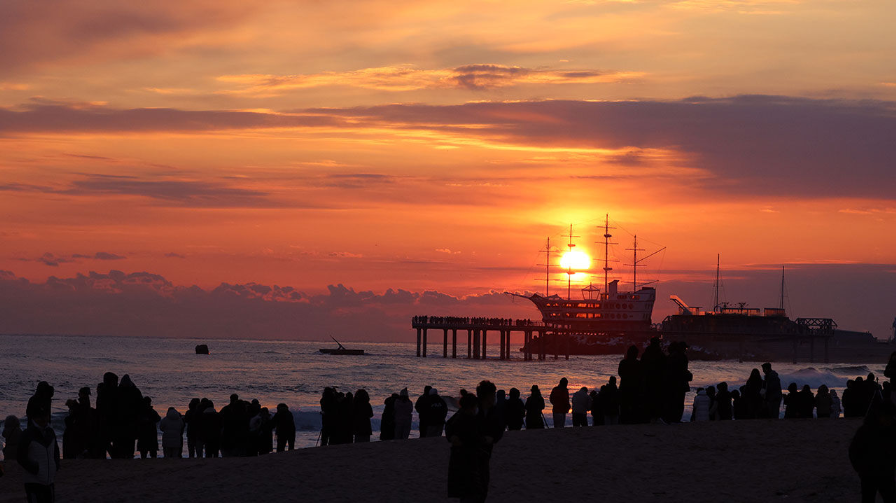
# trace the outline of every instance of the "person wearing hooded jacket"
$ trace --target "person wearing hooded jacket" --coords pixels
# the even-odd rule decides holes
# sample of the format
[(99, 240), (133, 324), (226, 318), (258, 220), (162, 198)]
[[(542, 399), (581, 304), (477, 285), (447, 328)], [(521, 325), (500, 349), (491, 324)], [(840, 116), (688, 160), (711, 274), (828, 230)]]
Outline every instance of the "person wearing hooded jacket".
[(427, 428), (426, 437), (441, 437), (444, 428), (448, 410), (447, 405), (443, 398), (439, 395), (437, 388), (431, 388), (426, 403), (426, 411), (425, 416), (427, 420)]
[(572, 422), (574, 427), (588, 426), (587, 414), (590, 410), (592, 406), (592, 399), (588, 392), (587, 387), (583, 387), (572, 396)]
[(17, 450), (17, 460), (24, 470), (23, 478), (27, 502), (32, 503), (50, 503), (55, 501), (55, 475), (60, 466), (60, 452), (53, 429), (49, 426), (50, 416), (50, 410), (39, 404), (32, 407), (28, 419), (28, 427), (22, 434)]
[(173, 407), (169, 407), (164, 418), (159, 422), (159, 428), (162, 433), (162, 442), (163, 454), (165, 458), (181, 458), (183, 450), (183, 435), (185, 427), (185, 423), (180, 413)]
[(414, 404), (409, 398), (408, 390), (404, 387), (399, 394), (399, 398), (394, 402), (395, 432), (395, 439), (408, 439), (410, 434), (412, 423), (412, 419), (414, 408)]
[(560, 380), (558, 385), (552, 389), (549, 400), (552, 405), (553, 424), (554, 428), (561, 428), (565, 427), (566, 415), (569, 411), (571, 407), (568, 388), (567, 389), (568, 381), (565, 377)]
[(711, 399), (706, 393), (704, 389), (700, 388), (697, 392), (697, 394), (694, 399), (692, 413), (691, 421), (710, 421), (710, 411)]

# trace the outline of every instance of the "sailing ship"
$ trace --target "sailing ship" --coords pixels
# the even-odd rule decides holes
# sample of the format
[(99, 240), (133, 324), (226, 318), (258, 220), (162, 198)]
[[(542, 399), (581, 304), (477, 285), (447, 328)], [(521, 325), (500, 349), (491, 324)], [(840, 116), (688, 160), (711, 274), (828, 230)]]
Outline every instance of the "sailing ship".
[[(619, 280), (610, 281), (609, 274), (613, 269), (609, 261), (610, 231), (608, 214), (603, 227), (604, 261), (604, 290), (591, 284), (581, 289), (581, 298), (571, 298), (571, 278), (576, 271), (570, 267), (565, 271), (568, 277), (566, 297), (549, 293), (550, 261), (551, 248), (549, 237), (545, 251), (547, 255), (545, 294), (515, 295), (530, 300), (541, 313), (548, 341), (541, 341), (539, 337), (533, 337), (532, 344), (537, 345), (546, 342), (556, 349), (557, 344), (570, 354), (615, 354), (634, 342), (645, 342), (657, 334), (652, 324), (652, 312), (656, 297), (656, 288), (637, 284), (637, 267), (645, 260), (665, 249), (665, 247), (639, 259), (636, 252), (644, 250), (638, 248), (636, 235), (633, 248), (633, 289), (626, 291), (619, 289)], [(567, 246), (571, 253), (575, 246), (571, 227)]]
[[(821, 360), (843, 362), (860, 362), (877, 361), (896, 350), (896, 335), (888, 341), (880, 341), (869, 333), (841, 330), (831, 318), (789, 318), (784, 305), (784, 270), (782, 266), (781, 297), (779, 305), (762, 309), (750, 307), (745, 303), (728, 303), (719, 300), (720, 261), (717, 256), (715, 292), (712, 311), (706, 311), (689, 305), (676, 295), (669, 297), (678, 306), (679, 312), (654, 325), (651, 318), (656, 296), (655, 288), (637, 283), (637, 268), (642, 261), (665, 249), (660, 250), (639, 259), (637, 241), (635, 235), (632, 290), (621, 291), (618, 280), (609, 281), (609, 249), (611, 234), (607, 215), (604, 226), (604, 290), (590, 284), (582, 289), (582, 299), (573, 299), (571, 293), (572, 270), (568, 270), (567, 295), (549, 294), (549, 281), (545, 285), (545, 294), (513, 295), (528, 299), (539, 309), (545, 329), (544, 337), (533, 337), (531, 343), (534, 353), (545, 347), (554, 354), (585, 355), (623, 354), (630, 345), (645, 346), (652, 337), (659, 337), (665, 342), (682, 341), (688, 344), (690, 357), (696, 359), (727, 359), (773, 361)], [(550, 241), (548, 241), (546, 275), (550, 276)], [(569, 251), (575, 247), (570, 229)]]

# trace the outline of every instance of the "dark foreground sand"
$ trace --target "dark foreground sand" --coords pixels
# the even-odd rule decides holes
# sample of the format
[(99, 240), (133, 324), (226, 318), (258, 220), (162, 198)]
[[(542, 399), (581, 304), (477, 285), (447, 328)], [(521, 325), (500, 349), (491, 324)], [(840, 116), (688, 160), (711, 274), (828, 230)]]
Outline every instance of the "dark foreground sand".
[[(668, 425), (647, 425), (508, 432), (494, 450), (489, 502), (563, 501), (638, 502), (846, 502), (859, 500), (859, 482), (848, 461), (847, 448), (860, 420), (819, 420), (737, 421)], [(57, 479), (57, 500), (61, 502), (152, 501), (340, 501), (413, 502), (444, 501), (449, 447), (444, 438), (312, 448), (260, 457), (201, 460), (66, 461)], [(7, 463), (7, 475), (0, 480), (0, 502), (24, 500), (19, 466)]]

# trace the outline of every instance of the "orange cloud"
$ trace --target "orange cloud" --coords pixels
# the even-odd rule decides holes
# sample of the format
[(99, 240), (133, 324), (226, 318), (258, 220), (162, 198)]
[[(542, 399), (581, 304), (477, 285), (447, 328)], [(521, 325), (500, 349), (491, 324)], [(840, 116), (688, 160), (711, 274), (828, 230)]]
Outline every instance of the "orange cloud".
[(304, 75), (264, 75), (260, 74), (228, 75), (217, 77), (218, 81), (238, 85), (237, 89), (223, 90), (218, 93), (253, 95), (257, 97), (270, 97), (292, 90), (331, 86), (346, 86), (397, 92), (427, 89), (456, 89), (481, 90), (528, 84), (580, 84), (613, 83), (636, 80), (644, 77), (646, 73), (612, 71), (535, 69), (495, 64), (474, 64), (447, 69), (425, 70), (412, 65), (400, 65), (365, 69), (343, 72), (328, 72)]

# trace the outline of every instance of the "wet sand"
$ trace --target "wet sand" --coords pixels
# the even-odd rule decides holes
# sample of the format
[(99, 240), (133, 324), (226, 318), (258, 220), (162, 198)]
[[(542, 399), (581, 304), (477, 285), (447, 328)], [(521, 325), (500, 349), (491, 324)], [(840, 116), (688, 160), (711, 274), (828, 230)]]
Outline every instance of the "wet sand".
[[(769, 420), (578, 428), (508, 432), (494, 450), (489, 502), (561, 501), (566, 500), (617, 502), (766, 502), (781, 501), (838, 502), (859, 500), (859, 482), (848, 461), (847, 448), (860, 420)], [(156, 501), (352, 501), (407, 502), (445, 501), (449, 445), (441, 438), (311, 448), (254, 458), (101, 461), (97, 460), (65, 461), (56, 481), (58, 502)], [(24, 501), (20, 469), (15, 463), (6, 463), (7, 475), (0, 479), (0, 502)]]

